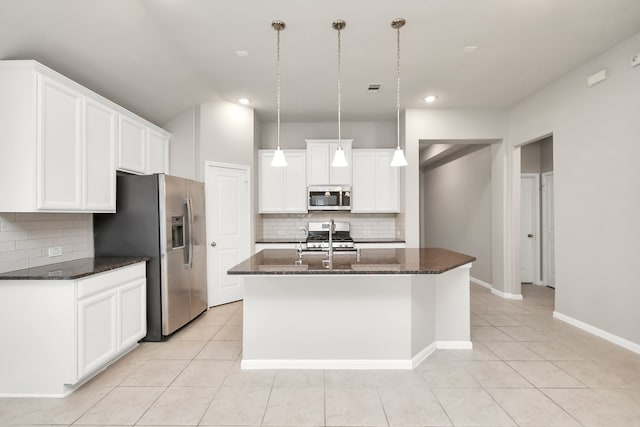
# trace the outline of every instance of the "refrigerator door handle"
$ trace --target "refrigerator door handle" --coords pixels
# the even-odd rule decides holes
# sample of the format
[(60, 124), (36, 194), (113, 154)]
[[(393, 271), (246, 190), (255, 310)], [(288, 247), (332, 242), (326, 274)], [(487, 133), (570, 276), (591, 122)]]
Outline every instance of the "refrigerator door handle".
[(185, 267), (188, 269), (191, 269), (193, 265), (193, 237), (192, 230), (193, 216), (192, 201), (190, 197), (186, 197), (187, 214), (188, 222), (187, 228), (188, 238), (188, 244), (186, 245), (187, 255), (187, 262)]

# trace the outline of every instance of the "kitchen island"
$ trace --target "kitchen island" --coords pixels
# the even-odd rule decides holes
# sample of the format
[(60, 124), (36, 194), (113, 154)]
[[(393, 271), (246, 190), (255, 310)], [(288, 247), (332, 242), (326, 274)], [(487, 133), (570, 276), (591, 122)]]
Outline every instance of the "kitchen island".
[(457, 349), (471, 349), (470, 327), (469, 270), (474, 257), (439, 248), (416, 249), (364, 249), (360, 251), (334, 252), (332, 266), (328, 265), (326, 253), (304, 253), (301, 258), (295, 250), (263, 250), (229, 270), (228, 274), (241, 275), (244, 286), (243, 358), (242, 369), (412, 369), (438, 348)]

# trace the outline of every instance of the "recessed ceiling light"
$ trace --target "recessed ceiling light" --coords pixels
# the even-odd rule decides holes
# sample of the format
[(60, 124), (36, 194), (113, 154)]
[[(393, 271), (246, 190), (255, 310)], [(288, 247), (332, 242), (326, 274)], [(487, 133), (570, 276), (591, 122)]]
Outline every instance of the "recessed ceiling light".
[(238, 102), (243, 105), (248, 105), (250, 104), (250, 100), (247, 98), (240, 98), (239, 97)]
[(470, 46), (465, 46), (462, 50), (463, 53), (476, 53), (479, 48), (478, 46), (472, 45), (468, 45)]
[(248, 51), (244, 50), (238, 50), (234, 53), (239, 57), (247, 57), (249, 55)]
[(437, 96), (433, 95), (429, 95), (424, 98), (424, 101), (428, 103), (432, 103), (436, 101), (437, 100)]

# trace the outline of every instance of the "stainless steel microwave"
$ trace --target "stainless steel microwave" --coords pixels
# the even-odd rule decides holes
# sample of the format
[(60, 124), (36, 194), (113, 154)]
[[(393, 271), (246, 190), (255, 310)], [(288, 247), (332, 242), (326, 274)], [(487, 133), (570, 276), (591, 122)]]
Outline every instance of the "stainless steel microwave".
[(351, 186), (308, 186), (308, 211), (333, 211), (338, 210), (349, 211), (351, 208)]

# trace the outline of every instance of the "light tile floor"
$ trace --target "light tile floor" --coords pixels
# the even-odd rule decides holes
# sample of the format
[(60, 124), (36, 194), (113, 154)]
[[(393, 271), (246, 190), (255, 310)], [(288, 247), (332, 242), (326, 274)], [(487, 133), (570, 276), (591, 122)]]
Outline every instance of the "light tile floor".
[(189, 326), (164, 343), (144, 343), (66, 399), (0, 399), (0, 426), (19, 425), (28, 426), (197, 426), (452, 426), (640, 426), (640, 356), (632, 353), (553, 318), (554, 290), (533, 285), (523, 285), (524, 301), (505, 300), (491, 294), (487, 289), (471, 284), (473, 350), (438, 351), (413, 371), (288, 371), (240, 371), (242, 303), (235, 303), (211, 309)]

